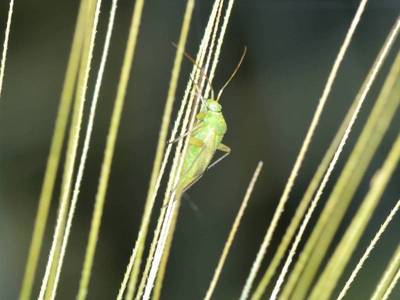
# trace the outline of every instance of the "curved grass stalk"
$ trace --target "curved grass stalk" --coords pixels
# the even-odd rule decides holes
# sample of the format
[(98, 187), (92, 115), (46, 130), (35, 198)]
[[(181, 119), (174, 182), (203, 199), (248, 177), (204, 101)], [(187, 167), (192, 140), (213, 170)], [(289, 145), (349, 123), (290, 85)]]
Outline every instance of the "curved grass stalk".
[(59, 164), (62, 148), (64, 138), (72, 101), (73, 93), (77, 77), (83, 41), (85, 11), (86, 0), (81, 1), (69, 59), (68, 63), (59, 106), (52, 140), (51, 144), (44, 178), (41, 190), (37, 212), (35, 219), (35, 223), (23, 280), (19, 298), (21, 300), (26, 300), (30, 299), (39, 257), (48, 216), (49, 209)]
[(71, 204), (69, 209), (68, 216), (59, 259), (57, 263), (57, 267), (55, 281), (52, 292), (52, 299), (55, 297), (56, 289), (57, 288), (63, 262), (74, 215), (78, 199), (81, 183), (83, 176), (92, 133), (97, 105), (104, 72), (109, 50), (110, 43), (115, 16), (117, 5), (117, 0), (113, 0), (111, 6), (105, 41), (101, 58), (100, 66), (97, 75), (93, 97), (91, 104), (88, 123), (83, 147), (78, 169), (77, 177), (75, 182)]
[(383, 63), (399, 32), (400, 26), (400, 19), (398, 19), (386, 40), (357, 95), (354, 100), (341, 125), (333, 140), (325, 154), (304, 195), (278, 248), (273, 258), (251, 298), (253, 300), (259, 300), (265, 291), (287, 249), (301, 221), (312, 198), (315, 193), (322, 178), (331, 161), (343, 135), (360, 100), (365, 97), (383, 64)]
[[(390, 212), (374, 237), (371, 241), (363, 255), (360, 260), (357, 264), (349, 278), (346, 282), (345, 285), (339, 294), (336, 300), (341, 300), (346, 294), (355, 278), (361, 269), (374, 248), (384, 232), (391, 221), (400, 208), (400, 198), (396, 204)], [(389, 263), (389, 269), (396, 269), (396, 258)], [(398, 256), (397, 260), (400, 265), (400, 245), (396, 251)], [(375, 299), (373, 298), (370, 300), (376, 300), (382, 297), (377, 297)], [(383, 281), (386, 282), (386, 280)]]
[(122, 299), (129, 276), (130, 276), (128, 291), (128, 299), (133, 297), (141, 264), (143, 252), (147, 235), (150, 220), (155, 198), (152, 197), (155, 189), (155, 185), (158, 177), (161, 165), (163, 153), (164, 152), (172, 111), (173, 105), (175, 98), (178, 81), (186, 42), (190, 26), (191, 19), (194, 6), (194, 0), (188, 0), (181, 29), (177, 50), (173, 67), (165, 106), (159, 136), (155, 159), (154, 159), (150, 182), (146, 199), (145, 206), (137, 240), (133, 249), (128, 266), (124, 276), (123, 282), (117, 298)]
[[(156, 228), (150, 248), (145, 267), (139, 286), (137, 294), (135, 299), (140, 299), (144, 291), (156, 249), (157, 244), (166, 211), (166, 206), (169, 200), (166, 196), (157, 222)], [(191, 110), (192, 103), (194, 100), (194, 90), (193, 81), (198, 82), (200, 75), (199, 69), (195, 66), (193, 66), (190, 78), (194, 78), (194, 80), (189, 80), (187, 85), (179, 112), (175, 121), (170, 140), (174, 140), (177, 134), (178, 128), (182, 118), (186, 104), (188, 104), (188, 111)], [(205, 31), (197, 56), (196, 61), (196, 66), (202, 66), (205, 57), (205, 53), (211, 37), (213, 28), (217, 28), (218, 18), (217, 13), (220, 8), (222, 1), (215, 1)], [(160, 172), (157, 181), (156, 187), (153, 196), (155, 198), (171, 151), (172, 149), (172, 144), (169, 144), (165, 152)], [(168, 182), (167, 192), (171, 191), (172, 183)], [(171, 175), (175, 171), (171, 168)], [(211, 46), (214, 40), (212, 37), (211, 42)], [(178, 146), (182, 142), (178, 141)], [(181, 132), (185, 132), (183, 128)], [(200, 87), (203, 86), (201, 82)], [(189, 93), (191, 93), (189, 98)]]
[(86, 98), (86, 92), (90, 70), (90, 66), (93, 52), (98, 18), (100, 11), (100, 2), (88, 1), (87, 5), (88, 13), (85, 26), (86, 34), (82, 55), (82, 59), (77, 89), (77, 97), (74, 108), (71, 124), (70, 136), (68, 144), (61, 197), (53, 239), (48, 260), (39, 295), (39, 299), (52, 299), (51, 292), (53, 289), (54, 280), (48, 280), (54, 278), (57, 266), (55, 258), (61, 248), (62, 237), (64, 229), (66, 216), (69, 202), (75, 159), (76, 157), (83, 114), (83, 110)]
[[(371, 300), (382, 300), (384, 295), (389, 288), (390, 284), (396, 273), (400, 268), (400, 245), (399, 245), (396, 250), (387, 266), (385, 271), (376, 288), (371, 298)], [(395, 207), (395, 208), (391, 210), (393, 211), (394, 209), (396, 213), (400, 208), (400, 199), (399, 199)], [(392, 216), (392, 211), (391, 213)]]
[(396, 110), (400, 103), (400, 99), (395, 97), (400, 91), (400, 53), (398, 53), (395, 61), (367, 121), (357, 142), (320, 216), (318, 221), (311, 234), (290, 276), (281, 296), (282, 299), (288, 299), (291, 294), (296, 295), (296, 299), (303, 299), (305, 296), (327, 249), (362, 178), (372, 158), (391, 122)]
[(129, 78), (137, 42), (143, 8), (144, 4), (144, 0), (139, 0), (135, 2), (127, 44), (125, 52), (113, 110), (105, 148), (98, 188), (95, 201), (95, 205), (91, 223), (88, 242), (85, 254), (84, 264), (83, 266), (77, 298), (79, 300), (84, 300), (87, 295), (89, 282), (91, 274), (98, 236), (100, 228), (108, 183), (118, 130), (125, 98)]
[(280, 199), (272, 220), (268, 228), (255, 260), (251, 268), (249, 276), (248, 276), (240, 297), (240, 300), (245, 300), (248, 298), (255, 279), (261, 265), (261, 263), (266, 254), (266, 252), (283, 211), (304, 159), (319, 121), (321, 115), (331, 90), (339, 68), (346, 52), (366, 6), (368, 0), (361, 0), (359, 6), (350, 26), (343, 43), (341, 46), (330, 73), (316, 110), (307, 133), (286, 184), (282, 195)]
[(226, 259), (229, 253), (230, 248), (236, 235), (238, 229), (240, 225), (241, 220), (253, 190), (262, 168), (263, 162), (260, 161), (257, 166), (254, 172), (251, 180), (247, 189), (241, 205), (233, 224), (227, 240), (225, 243), (221, 256), (219, 260), (212, 279), (210, 283), (209, 287), (203, 300), (210, 300), (214, 291), (219, 278)]
[(384, 163), (381, 169), (375, 175), (372, 180), (370, 189), (357, 212), (353, 218), (351, 223), (339, 243), (321, 275), (319, 277), (317, 282), (314, 286), (309, 298), (310, 300), (329, 299), (356, 247), (367, 225), (370, 220), (375, 209), (400, 159), (400, 135), (399, 135)]
[(10, 30), (11, 26), (12, 16), (13, 14), (14, 0), (10, 0), (9, 5), (9, 7), (7, 19), (5, 32), (3, 44), (3, 48), (0, 65), (0, 99), (1, 97), (4, 78), (5, 68), (8, 46)]

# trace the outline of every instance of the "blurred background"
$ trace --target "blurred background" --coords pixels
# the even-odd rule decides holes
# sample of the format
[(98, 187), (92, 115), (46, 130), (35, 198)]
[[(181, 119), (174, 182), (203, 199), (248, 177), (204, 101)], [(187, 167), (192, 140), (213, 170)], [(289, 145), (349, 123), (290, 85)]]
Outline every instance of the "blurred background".
[[(249, 181), (258, 161), (263, 160), (265, 164), (220, 280), (214, 299), (236, 299), (239, 295), (304, 138), (329, 72), (359, 2), (346, 0), (286, 0), (250, 1), (236, 0), (226, 36), (214, 85), (217, 90), (230, 74), (238, 61), (244, 46), (248, 46), (248, 54), (236, 78), (226, 90), (221, 100), (228, 125), (224, 143), (232, 147), (232, 155), (209, 172), (187, 193), (189, 200), (183, 203), (169, 262), (162, 299), (198, 299), (204, 296), (224, 243)], [(16, 299), (21, 283), (57, 110), (78, 9), (79, 1), (16, 1), (10, 39), (3, 92), (0, 104), (0, 299)], [(175, 51), (170, 42), (178, 40), (185, 1), (159, 1), (146, 2), (130, 83), (117, 142), (88, 299), (115, 299), (139, 226), (155, 151)], [(267, 265), (310, 179), (368, 71), (386, 36), (400, 11), (400, 2), (395, 0), (371, 0), (345, 58), (307, 157), (263, 265)], [(106, 137), (134, 0), (120, 0), (109, 58), (101, 92), (92, 142), (70, 241), (58, 291), (58, 299), (74, 299), (77, 291)], [(349, 292), (347, 299), (366, 299), (372, 292), (398, 243), (398, 217), (389, 228)], [(342, 157), (319, 206), (320, 211), (361, 129), (396, 53), (400, 45), (397, 41), (362, 110)], [(381, 222), (400, 195), (400, 171), (396, 171), (349, 266), (354, 266)], [(400, 116), (398, 112), (340, 228), (342, 233), (368, 188), (372, 175), (383, 161), (400, 127)], [(196, 54), (213, 1), (197, 1), (187, 47), (189, 53)], [(59, 179), (54, 196), (34, 293), (36, 298), (50, 245), (59, 197)], [(103, 1), (89, 93), (91, 98), (108, 16), (110, 1)], [(192, 64), (184, 60), (176, 104), (179, 104)], [(2, 41), (8, 9), (8, 1), (0, 1), (0, 30)], [(400, 299), (400, 291), (398, 287), (392, 299)], [(159, 213), (159, 200), (154, 213)], [(189, 201), (199, 207), (195, 211)]]

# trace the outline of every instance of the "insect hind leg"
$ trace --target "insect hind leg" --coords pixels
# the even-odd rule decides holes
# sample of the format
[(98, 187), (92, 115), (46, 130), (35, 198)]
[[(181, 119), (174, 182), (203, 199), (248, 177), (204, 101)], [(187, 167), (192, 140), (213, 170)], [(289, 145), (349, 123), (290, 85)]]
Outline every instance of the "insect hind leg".
[(208, 166), (207, 171), (216, 165), (228, 156), (231, 152), (231, 148), (221, 143), (220, 143), (218, 147), (217, 146), (217, 150), (224, 152), (226, 153), (224, 154), (214, 162)]

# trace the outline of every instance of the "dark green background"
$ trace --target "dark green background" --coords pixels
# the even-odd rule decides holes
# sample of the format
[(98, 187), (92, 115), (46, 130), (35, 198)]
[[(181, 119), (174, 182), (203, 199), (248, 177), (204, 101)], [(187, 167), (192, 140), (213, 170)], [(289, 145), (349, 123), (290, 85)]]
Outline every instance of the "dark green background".
[[(237, 299), (305, 135), (332, 64), (356, 9), (358, 1), (319, 1), (315, 0), (257, 1), (236, 0), (214, 85), (219, 88), (236, 65), (245, 44), (249, 50), (239, 74), (223, 95), (222, 102), (229, 129), (224, 141), (232, 148), (232, 155), (205, 176), (187, 193), (199, 211), (193, 210), (187, 201), (183, 203), (169, 264), (162, 299), (200, 299), (204, 294), (247, 185), (258, 160), (264, 160), (265, 165), (213, 299)], [(20, 1), (16, 0), (3, 93), (0, 103), (0, 299), (16, 299), (22, 278), (43, 176), (78, 8), (78, 1)], [(185, 1), (146, 1), (142, 25), (115, 153), (106, 204), (88, 299), (114, 299), (136, 237), (144, 202), (175, 50), (170, 43), (178, 39)], [(371, 0), (345, 59), (307, 157), (273, 241), (267, 260), (271, 257), (312, 175), (400, 10), (400, 2), (393, 0)], [(74, 299), (77, 290), (106, 136), (134, 1), (121, 0), (119, 4), (110, 55), (101, 92), (93, 139), (58, 294), (58, 299)], [(372, 292), (398, 242), (398, 216), (380, 242), (350, 291), (347, 299), (366, 299)], [(352, 261), (352, 267), (400, 194), (398, 171), (384, 195)], [(381, 164), (399, 130), (400, 118), (398, 113), (345, 218), (348, 223), (368, 187), (371, 176)], [(398, 41), (370, 94), (331, 181), (335, 180), (366, 118), (400, 43)], [(211, 7), (211, 1), (197, 1), (187, 51), (195, 54)], [(59, 185), (58, 180), (34, 293), (36, 297), (48, 254), (58, 201)], [(110, 1), (103, 2), (89, 98), (93, 89), (93, 78), (98, 67)], [(8, 6), (7, 1), (0, 1), (0, 29), (2, 41)], [(181, 98), (191, 64), (185, 60), (177, 97)], [(318, 212), (331, 189), (329, 183)], [(399, 287), (391, 299), (400, 298)]]

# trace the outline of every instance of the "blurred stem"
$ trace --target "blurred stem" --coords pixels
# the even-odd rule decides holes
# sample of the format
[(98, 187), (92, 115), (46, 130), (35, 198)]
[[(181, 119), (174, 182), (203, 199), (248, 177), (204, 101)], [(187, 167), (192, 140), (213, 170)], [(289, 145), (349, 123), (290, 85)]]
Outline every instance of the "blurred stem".
[(73, 39), (63, 87), (54, 130), (44, 178), (39, 199), (39, 203), (35, 221), (29, 253), (25, 269), (25, 272), (20, 293), (20, 300), (26, 300), (30, 299), (33, 284), (36, 272), (38, 260), (43, 240), (44, 233), (47, 222), (48, 214), (60, 159), (62, 147), (71, 106), (73, 94), (78, 72), (84, 33), (84, 29), (85, 7), (87, 0), (82, 0), (80, 6)]
[(86, 249), (84, 263), (81, 275), (80, 284), (77, 299), (82, 300), (86, 298), (95, 254), (97, 241), (101, 223), (105, 200), (111, 168), (118, 130), (121, 118), (124, 103), (133, 60), (135, 52), (142, 14), (144, 4), (144, 0), (137, 0), (134, 6), (128, 39), (119, 81), (113, 110), (105, 148), (98, 187), (95, 202), (95, 206), (92, 218), (87, 247)]
[[(70, 202), (72, 177), (76, 156), (77, 147), (79, 140), (76, 140), (79, 133), (82, 121), (83, 111), (83, 102), (81, 98), (87, 83), (85, 83), (86, 70), (90, 62), (88, 62), (90, 47), (91, 32), (92, 30), (93, 22), (89, 22), (94, 19), (95, 0), (89, 0), (87, 3), (87, 11), (85, 33), (84, 42), (82, 50), (82, 59), (81, 59), (74, 105), (67, 147), (67, 152), (61, 187), (61, 193), (60, 206), (58, 212), (61, 224), (60, 227), (60, 233), (57, 238), (54, 255), (52, 262), (50, 274), (45, 299), (50, 299), (52, 291), (54, 286), (57, 268), (61, 250), (61, 245), (65, 228), (68, 209)], [(63, 201), (65, 201), (64, 206), (67, 209), (63, 209)]]
[(67, 213), (70, 201), (71, 190), (73, 174), (78, 144), (79, 144), (79, 137), (83, 114), (84, 105), (86, 98), (86, 93), (93, 47), (91, 49), (91, 40), (94, 33), (93, 25), (95, 6), (95, 1), (91, 0), (87, 2), (85, 34), (80, 67), (78, 78), (75, 100), (69, 133), (66, 158), (63, 175), (61, 189), (61, 196), (57, 222), (60, 222), (60, 227), (56, 242), (54, 256), (52, 262), (48, 286), (49, 287), (46, 293), (46, 299), (51, 299), (51, 291), (53, 288), (61, 247), (61, 243), (65, 227)]
[(369, 90), (369, 86), (371, 85), (380, 69), (394, 41), (398, 34), (400, 21), (398, 20), (385, 42), (367, 76), (362, 86), (358, 92), (354, 100), (332, 142), (327, 150), (312, 179), (296, 211), (274, 256), (267, 268), (251, 299), (254, 300), (260, 300), (275, 273), (290, 243), (293, 238), (302, 219), (331, 161), (337, 148), (340, 144), (341, 138), (344, 134), (358, 103), (365, 92)]
[(369, 244), (361, 258), (358, 262), (339, 294), (336, 300), (341, 300), (346, 294), (352, 283), (363, 266), (365, 262), (371, 253), (384, 232), (393, 219), (396, 214), (400, 208), (400, 198), (391, 210), (389, 214), (385, 219), (372, 239)]
[(371, 300), (381, 300), (389, 287), (391, 282), (395, 275), (398, 270), (400, 270), (400, 245), (399, 245), (396, 250), (386, 268), (373, 294), (371, 298)]
[[(115, 17), (117, 5), (117, 0), (112, 0), (104, 45), (102, 53), (101, 60), (97, 76), (89, 113), (89, 117), (84, 140), (83, 146), (73, 190), (73, 194), (68, 212), (68, 217), (66, 221), (65, 230), (62, 240), (60, 255), (56, 265), (57, 265), (54, 287), (52, 291), (53, 295), (55, 295), (56, 290), (60, 276), (63, 263), (74, 216), (79, 195), (82, 180), (84, 173), (87, 156), (91, 140), (91, 137), (93, 129), (97, 105), (105, 67), (107, 60), (109, 49)], [(100, 2), (97, 3), (95, 25), (96, 27), (97, 25), (100, 8)], [(93, 44), (94, 42), (94, 36), (93, 38)]]
[(395, 287), (399, 281), (400, 279), (400, 267), (397, 271), (397, 272), (390, 282), (389, 286), (386, 291), (382, 298), (382, 300), (387, 300)]
[(71, 190), (78, 145), (79, 145), (80, 133), (82, 122), (87, 89), (93, 52), (101, 0), (89, 0), (87, 3), (87, 10), (84, 31), (85, 29), (84, 42), (82, 52), (82, 56), (77, 85), (76, 98), (73, 110), (65, 163), (61, 191), (61, 198), (52, 243), (40, 292), (39, 299), (43, 299), (45, 291), (45, 300), (54, 298), (53, 293), (56, 274), (63, 236), (65, 230), (66, 218), (70, 201)]
[[(351, 41), (357, 28), (366, 6), (368, 0), (361, 0), (340, 48), (329, 74), (322, 93), (318, 101), (318, 104), (302, 144), (299, 152), (284, 188), (283, 192), (280, 198), (272, 219), (268, 226), (264, 237), (243, 288), (240, 298), (240, 300), (246, 300), (249, 296), (253, 285), (267, 251), (284, 210), (286, 204), (288, 200), (293, 187), (297, 178), (319, 122), (324, 108), (329, 96), (338, 72), (344, 57), (349, 47)], [(280, 290), (280, 285), (276, 287)]]
[(360, 136), (321, 214), (319, 219), (310, 236), (289, 278), (280, 299), (287, 299), (292, 295), (297, 300), (304, 299), (326, 252), (354, 194), (358, 187), (368, 166), (391, 122), (400, 102), (398, 95), (400, 91), (400, 53), (398, 53), (395, 61), (386, 80)]
[(251, 195), (254, 189), (255, 184), (261, 171), (263, 164), (262, 160), (258, 164), (256, 169), (253, 174), (252, 178), (247, 189), (241, 205), (233, 224), (227, 240), (225, 243), (224, 248), (221, 255), (216, 268), (208, 289), (204, 298), (204, 300), (210, 300), (212, 296), (223, 268), (226, 259), (228, 255), (234, 239), (236, 235), (238, 229), (243, 215), (246, 208)]
[(375, 175), (372, 180), (370, 189), (357, 212), (341, 240), (337, 246), (327, 265), (319, 278), (311, 293), (310, 300), (329, 299), (337, 283), (353, 253), (386, 187), (399, 161), (400, 155), (400, 134), (396, 140), (381, 169)]

